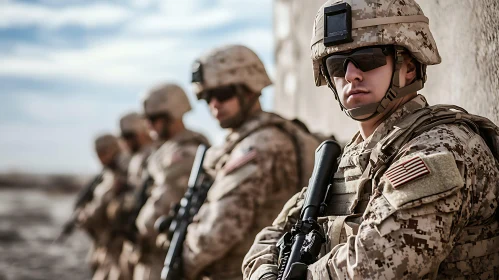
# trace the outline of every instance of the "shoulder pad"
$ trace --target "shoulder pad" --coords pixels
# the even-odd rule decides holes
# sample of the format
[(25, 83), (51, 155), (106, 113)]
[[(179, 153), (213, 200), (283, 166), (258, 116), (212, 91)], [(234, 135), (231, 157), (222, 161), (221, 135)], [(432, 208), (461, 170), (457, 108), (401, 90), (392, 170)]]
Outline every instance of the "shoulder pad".
[(397, 209), (401, 209), (429, 203), (452, 194), (464, 186), (464, 181), (458, 168), (453, 154), (449, 152), (445, 152), (428, 155), (420, 153), (410, 155), (402, 158), (391, 165), (389, 169), (385, 172), (380, 182), (383, 186), (382, 193), (391, 205)]

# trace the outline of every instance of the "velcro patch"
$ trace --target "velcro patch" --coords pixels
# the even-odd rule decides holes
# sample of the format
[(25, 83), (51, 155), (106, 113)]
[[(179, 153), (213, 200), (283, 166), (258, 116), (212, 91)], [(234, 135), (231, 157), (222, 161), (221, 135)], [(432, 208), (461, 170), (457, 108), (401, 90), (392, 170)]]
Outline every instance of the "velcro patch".
[(226, 175), (241, 167), (257, 157), (257, 151), (253, 149), (248, 152), (242, 156), (231, 160), (225, 165), (223, 169)]
[(419, 155), (413, 158), (401, 163), (396, 166), (392, 167), (390, 170), (385, 173), (386, 178), (387, 178), (394, 188), (396, 188), (404, 184), (429, 174), (430, 172), (429, 168), (421, 158)]

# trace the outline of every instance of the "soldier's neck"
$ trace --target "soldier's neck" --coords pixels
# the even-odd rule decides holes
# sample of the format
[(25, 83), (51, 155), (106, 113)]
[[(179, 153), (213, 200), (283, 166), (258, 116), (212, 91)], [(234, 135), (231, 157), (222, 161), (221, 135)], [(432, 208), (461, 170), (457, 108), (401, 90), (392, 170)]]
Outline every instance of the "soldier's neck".
[(182, 121), (183, 120), (176, 120), (168, 127), (169, 131), (168, 135), (169, 135), (168, 139), (163, 139), (163, 141), (167, 141), (176, 137), (180, 134), (186, 130), (186, 129)]
[(417, 93), (413, 93), (401, 98), (397, 99), (388, 106), (382, 114), (376, 116), (369, 120), (361, 122), (357, 122), (359, 129), (361, 135), (364, 140), (370, 137), (375, 131), (377, 127), (391, 115), (405, 104), (416, 96), (417, 96)]

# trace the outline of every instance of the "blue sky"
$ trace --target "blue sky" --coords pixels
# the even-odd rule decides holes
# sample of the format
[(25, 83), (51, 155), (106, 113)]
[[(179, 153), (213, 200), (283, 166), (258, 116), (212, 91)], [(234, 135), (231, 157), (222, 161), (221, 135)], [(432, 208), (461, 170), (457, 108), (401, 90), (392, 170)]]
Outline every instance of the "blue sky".
[[(133, 110), (140, 110), (140, 96), (146, 89), (161, 82), (170, 81), (179, 83), (187, 90), (194, 108), (184, 119), (188, 127), (204, 132), (214, 143), (221, 143), (224, 133), (210, 116), (205, 103), (195, 101), (189, 83), (191, 62), (206, 50), (223, 44), (234, 43), (244, 44), (255, 50), (263, 60), (271, 77), (273, 72), (272, 0), (133, 0), (121, 1), (63, 0), (29, 0), (20, 1), (0, 0), (0, 171), (18, 170), (38, 172), (57, 172), (88, 173), (97, 171), (99, 167), (92, 150), (92, 141), (96, 134), (109, 131), (116, 132), (118, 119), (121, 114)], [(272, 87), (265, 90), (262, 99), (265, 109), (272, 108)]]

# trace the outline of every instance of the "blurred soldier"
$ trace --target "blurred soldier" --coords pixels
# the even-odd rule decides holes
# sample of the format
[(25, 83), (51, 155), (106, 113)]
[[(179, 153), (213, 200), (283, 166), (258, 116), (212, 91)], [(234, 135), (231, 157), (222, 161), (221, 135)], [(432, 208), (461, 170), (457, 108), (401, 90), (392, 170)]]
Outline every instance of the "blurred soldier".
[[(440, 63), (441, 59), (428, 25), (428, 19), (414, 0), (349, 0), (327, 1), (316, 14), (311, 45), (316, 86), (328, 85), (349, 117), (357, 121), (360, 130), (345, 148), (333, 181), (333, 193), (324, 217), (319, 218), (319, 228), (324, 229), (326, 236), (319, 259), (308, 267), (308, 279), (499, 279), (499, 224), (497, 218), (499, 187), (499, 172), (497, 164), (499, 129), (487, 119), (469, 114), (456, 106), (444, 105), (429, 106), (423, 96), (417, 94), (426, 81), (426, 66)], [(243, 265), (245, 279), (276, 279), (279, 252), (276, 243), (299, 217), (304, 201), (304, 191), (288, 202), (274, 223), (259, 234)]]
[[(132, 155), (128, 169), (128, 185), (134, 189), (134, 198), (138, 197), (144, 182), (145, 170), (147, 164), (147, 160), (153, 151), (154, 149), (154, 144), (146, 118), (142, 115), (135, 112), (131, 112), (121, 117), (119, 125), (120, 124), (121, 137), (124, 139), (126, 144)], [(124, 241), (124, 243), (120, 261), (122, 279), (125, 280), (133, 279), (133, 273), (134, 267), (137, 262), (134, 252), (135, 246), (130, 240)], [(137, 212), (141, 205), (133, 205)], [(134, 204), (138, 204), (141, 201), (134, 201)], [(135, 223), (134, 219), (128, 222)], [(134, 234), (132, 231), (130, 234)]]
[(153, 152), (155, 147), (153, 138), (151, 137), (151, 133), (145, 116), (133, 112), (125, 115), (120, 119), (120, 126), (121, 136), (125, 141), (128, 148), (131, 152), (132, 156), (128, 170), (128, 181), (129, 185), (137, 189), (141, 187), (143, 179), (143, 172), (146, 166), (147, 159)]
[(230, 132), (223, 147), (208, 149), (205, 161), (205, 170), (215, 179), (206, 201), (188, 229), (183, 251), (183, 271), (185, 279), (197, 279), (204, 276), (210, 279), (242, 279), (241, 263), (257, 232), (273, 220), (286, 201), (303, 186), (310, 175), (313, 164), (313, 152), (320, 142), (293, 123), (274, 114), (263, 112), (259, 100), (262, 89), (271, 84), (262, 62), (254, 52), (246, 47), (237, 45), (230, 45), (212, 50), (196, 61), (193, 68), (193, 84), (198, 98), (206, 101), (212, 114), (218, 121), (222, 128), (228, 128)]
[(142, 209), (136, 222), (140, 235), (140, 252), (139, 261), (134, 272), (134, 280), (159, 279), (166, 254), (166, 248), (157, 248), (156, 243), (157, 233), (154, 228), (155, 221), (161, 216), (168, 214), (171, 207), (178, 203), (183, 196), (187, 188), (187, 184), (197, 148), (199, 144), (208, 144), (206, 138), (200, 134), (189, 130), (185, 128), (182, 118), (185, 113), (192, 109), (185, 93), (180, 87), (174, 84), (164, 84), (154, 88), (147, 93), (144, 100), (144, 112), (149, 121), (151, 126), (158, 135), (159, 141), (163, 142), (161, 146), (149, 159), (147, 169), (154, 182), (151, 195)]
[(118, 217), (115, 205), (119, 205), (126, 190), (127, 172), (130, 157), (125, 151), (118, 138), (110, 134), (105, 134), (97, 138), (95, 142), (95, 149), (100, 161), (104, 168), (102, 182), (95, 188), (92, 201), (86, 204), (79, 214), (78, 219), (78, 225), (93, 233), (93, 249), (90, 256), (91, 260), (91, 265), (96, 268), (93, 278), (94, 280), (107, 279), (118, 279), (119, 268), (118, 264), (124, 238), (118, 233), (120, 221), (117, 221)]

